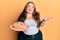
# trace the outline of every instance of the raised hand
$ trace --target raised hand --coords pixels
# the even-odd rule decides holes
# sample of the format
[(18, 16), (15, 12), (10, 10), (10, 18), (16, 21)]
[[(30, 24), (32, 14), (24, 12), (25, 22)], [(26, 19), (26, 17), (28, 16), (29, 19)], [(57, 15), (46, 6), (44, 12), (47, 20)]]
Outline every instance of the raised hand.
[(46, 22), (47, 21), (53, 18), (54, 17), (50, 17), (48, 16), (44, 18), (41, 22), (41, 26), (43, 26)]
[(47, 21), (53, 18), (54, 17), (50, 17), (48, 16), (46, 17), (42, 20)]

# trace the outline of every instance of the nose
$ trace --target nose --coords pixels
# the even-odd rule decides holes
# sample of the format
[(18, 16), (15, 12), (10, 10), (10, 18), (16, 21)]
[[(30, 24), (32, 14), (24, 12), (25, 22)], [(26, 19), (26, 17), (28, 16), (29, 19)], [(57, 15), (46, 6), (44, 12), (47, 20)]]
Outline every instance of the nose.
[(31, 7), (30, 8), (31, 10)]
[(29, 12), (31, 9), (33, 8), (29, 8)]

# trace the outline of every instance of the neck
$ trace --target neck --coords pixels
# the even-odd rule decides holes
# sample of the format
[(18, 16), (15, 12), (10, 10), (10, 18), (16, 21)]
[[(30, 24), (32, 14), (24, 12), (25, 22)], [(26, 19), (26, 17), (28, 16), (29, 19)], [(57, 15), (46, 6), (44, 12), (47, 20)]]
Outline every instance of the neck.
[(31, 13), (27, 13), (27, 19), (32, 19), (33, 17)]

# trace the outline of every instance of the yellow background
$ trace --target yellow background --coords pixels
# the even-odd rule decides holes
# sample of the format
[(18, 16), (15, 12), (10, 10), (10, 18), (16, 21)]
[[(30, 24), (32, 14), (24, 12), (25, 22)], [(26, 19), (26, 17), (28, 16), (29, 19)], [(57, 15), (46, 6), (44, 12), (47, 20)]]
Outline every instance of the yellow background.
[[(41, 15), (41, 18), (43, 18), (47, 16), (51, 16), (54, 18), (46, 22), (46, 24), (42, 27), (39, 29), (42, 31), (43, 35), (43, 40), (60, 40), (60, 0), (31, 0), (35, 3), (37, 10), (38, 11), (39, 11)], [(14, 31), (9, 28), (9, 25), (15, 22), (17, 19), (19, 15), (22, 11), (25, 5), (29, 0), (0, 0), (0, 40), (17, 40), (17, 36), (18, 32)]]

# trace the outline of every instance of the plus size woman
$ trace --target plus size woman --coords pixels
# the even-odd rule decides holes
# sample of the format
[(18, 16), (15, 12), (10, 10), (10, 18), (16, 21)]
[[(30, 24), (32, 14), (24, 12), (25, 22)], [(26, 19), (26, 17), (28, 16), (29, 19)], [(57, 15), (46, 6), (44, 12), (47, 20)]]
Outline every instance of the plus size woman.
[(51, 19), (51, 17), (47, 17), (41, 20), (40, 19), (40, 13), (36, 11), (36, 8), (34, 3), (32, 2), (28, 2), (25, 6), (22, 12), (18, 18), (17, 22), (13, 23), (10, 27), (12, 30), (19, 31), (18, 38), (18, 40), (43, 40), (43, 36), (41, 31), (40, 28), (39, 30), (40, 26), (44, 25), (47, 20)]

